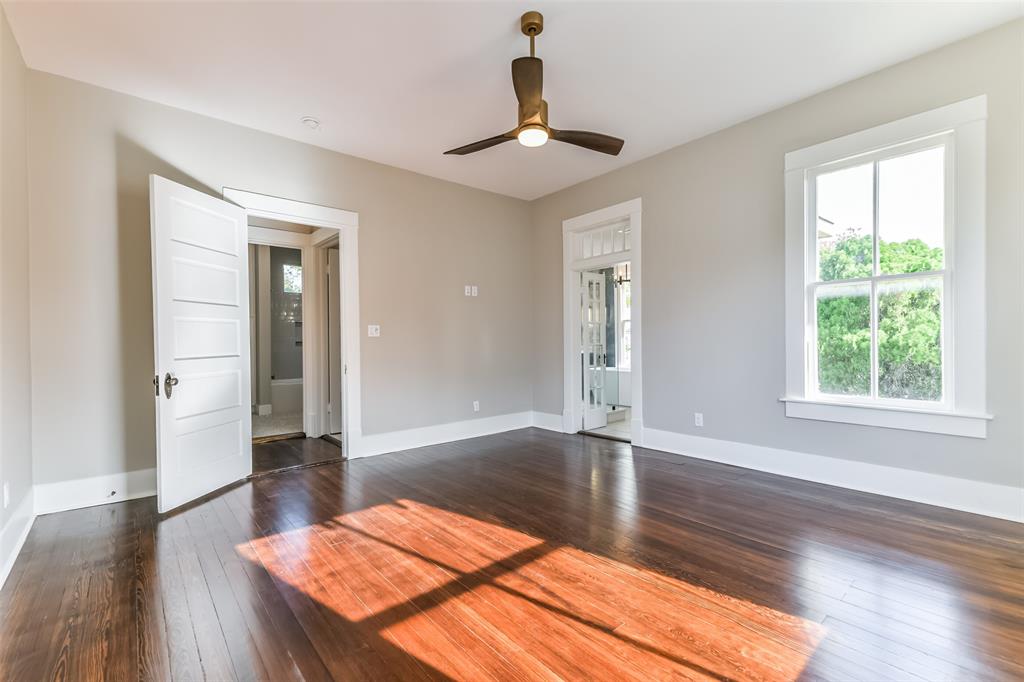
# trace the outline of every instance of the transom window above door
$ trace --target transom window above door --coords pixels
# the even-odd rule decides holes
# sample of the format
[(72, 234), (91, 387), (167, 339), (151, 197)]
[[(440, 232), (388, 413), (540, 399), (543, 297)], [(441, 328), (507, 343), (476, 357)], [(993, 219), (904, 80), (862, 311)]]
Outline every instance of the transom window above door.
[(984, 437), (986, 429), (984, 339), (984, 134), (985, 102), (983, 96), (787, 154), (786, 195), (787, 232), (787, 416)]

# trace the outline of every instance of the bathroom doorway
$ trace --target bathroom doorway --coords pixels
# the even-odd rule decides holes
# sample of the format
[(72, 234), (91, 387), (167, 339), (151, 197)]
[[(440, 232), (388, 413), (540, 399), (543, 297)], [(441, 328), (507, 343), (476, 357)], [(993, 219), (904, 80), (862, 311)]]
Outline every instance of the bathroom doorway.
[(250, 314), (252, 417), (254, 443), (305, 437), (303, 422), (303, 280), (302, 253), (301, 249), (250, 243)]

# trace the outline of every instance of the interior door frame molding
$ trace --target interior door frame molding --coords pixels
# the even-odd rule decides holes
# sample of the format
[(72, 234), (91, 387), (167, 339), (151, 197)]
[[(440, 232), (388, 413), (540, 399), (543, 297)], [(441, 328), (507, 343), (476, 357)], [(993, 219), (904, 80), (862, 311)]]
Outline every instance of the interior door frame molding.
[[(320, 252), (338, 237), (341, 257), (342, 316), (343, 412), (342, 448), (345, 456), (351, 458), (359, 456), (362, 442), (360, 332), (358, 250), (359, 217), (357, 212), (225, 187), (222, 197), (244, 208), (249, 216), (286, 221), (320, 228), (310, 235), (249, 226), (249, 243), (294, 248), (302, 250), (303, 278), (302, 309), (321, 311), (324, 297), (323, 266)], [(327, 352), (319, 347), (323, 344), (322, 321), (318, 313), (310, 324), (304, 317), (303, 332), (303, 422), (307, 436), (318, 437), (328, 432), (327, 416), (322, 411), (322, 389), (321, 362)]]
[[(582, 373), (578, 360), (582, 351), (580, 335), (581, 317), (580, 306), (574, 305), (579, 295), (579, 272), (606, 267), (628, 260), (630, 264), (631, 294), (631, 333), (632, 337), (631, 360), (631, 428), (633, 445), (641, 446), (643, 431), (642, 326), (641, 198), (637, 198), (565, 220), (562, 224), (563, 238), (563, 432), (576, 433), (581, 429), (583, 412)], [(624, 223), (629, 226), (630, 241), (628, 250), (592, 257), (576, 258), (574, 246), (579, 235), (606, 225)]]

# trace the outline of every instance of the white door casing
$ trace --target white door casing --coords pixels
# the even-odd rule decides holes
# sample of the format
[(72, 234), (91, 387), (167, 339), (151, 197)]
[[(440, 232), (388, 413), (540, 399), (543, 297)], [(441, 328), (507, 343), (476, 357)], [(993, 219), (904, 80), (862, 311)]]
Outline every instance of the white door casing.
[[(330, 242), (337, 240), (340, 246), (341, 301), (342, 439), (343, 456), (353, 458), (362, 456), (361, 407), (359, 272), (359, 216), (353, 211), (231, 188), (223, 187), (224, 198), (243, 208), (249, 217), (269, 218), (320, 228), (310, 235), (249, 226), (248, 240), (253, 243), (301, 248), (303, 252), (303, 310), (321, 310), (325, 281), (321, 276), (322, 268), (320, 254)], [(322, 413), (327, 375), (321, 359), (327, 352), (320, 349), (326, 342), (319, 316), (312, 316), (303, 326), (303, 382), (304, 426), (307, 436), (316, 437), (326, 433), (328, 425), (327, 415)], [(314, 406), (316, 414), (309, 413)]]
[(151, 174), (150, 187), (156, 393), (158, 508), (161, 514), (251, 474), (250, 350), (249, 328), (247, 223), (245, 210), (221, 200)]
[(633, 446), (643, 446), (642, 279), (641, 198), (636, 198), (563, 221), (563, 432), (576, 433), (582, 428), (587, 407), (581, 388), (584, 384), (581, 337), (580, 272), (594, 271), (628, 261), (630, 265), (631, 293), (631, 429)]
[(581, 344), (584, 380), (583, 385), (584, 406), (583, 419), (583, 429), (588, 430), (607, 426), (607, 409), (605, 396), (607, 339), (607, 317), (605, 299), (605, 276), (590, 272), (581, 272), (580, 276), (581, 308)]

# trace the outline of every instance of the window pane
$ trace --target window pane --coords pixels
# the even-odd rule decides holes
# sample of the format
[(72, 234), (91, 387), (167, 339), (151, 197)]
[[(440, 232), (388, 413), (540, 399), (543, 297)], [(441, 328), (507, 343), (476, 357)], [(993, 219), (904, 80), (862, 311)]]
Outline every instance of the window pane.
[(873, 164), (870, 163), (816, 176), (816, 222), (818, 253), (818, 276), (822, 282), (871, 276), (873, 272), (874, 255), (873, 248)]
[(870, 286), (866, 284), (820, 286), (816, 293), (818, 352), (818, 388), (821, 393), (838, 395), (871, 396), (871, 321)]
[(879, 243), (880, 271), (885, 274), (895, 274), (939, 270), (943, 268), (944, 224), (944, 148), (938, 147), (886, 160), (879, 163)]
[(283, 267), (283, 289), (284, 293), (302, 294), (302, 266), (285, 264)]
[(878, 395), (883, 398), (937, 401), (942, 400), (942, 308), (941, 304), (942, 280), (937, 278), (881, 283), (878, 290), (878, 333), (879, 383)]

